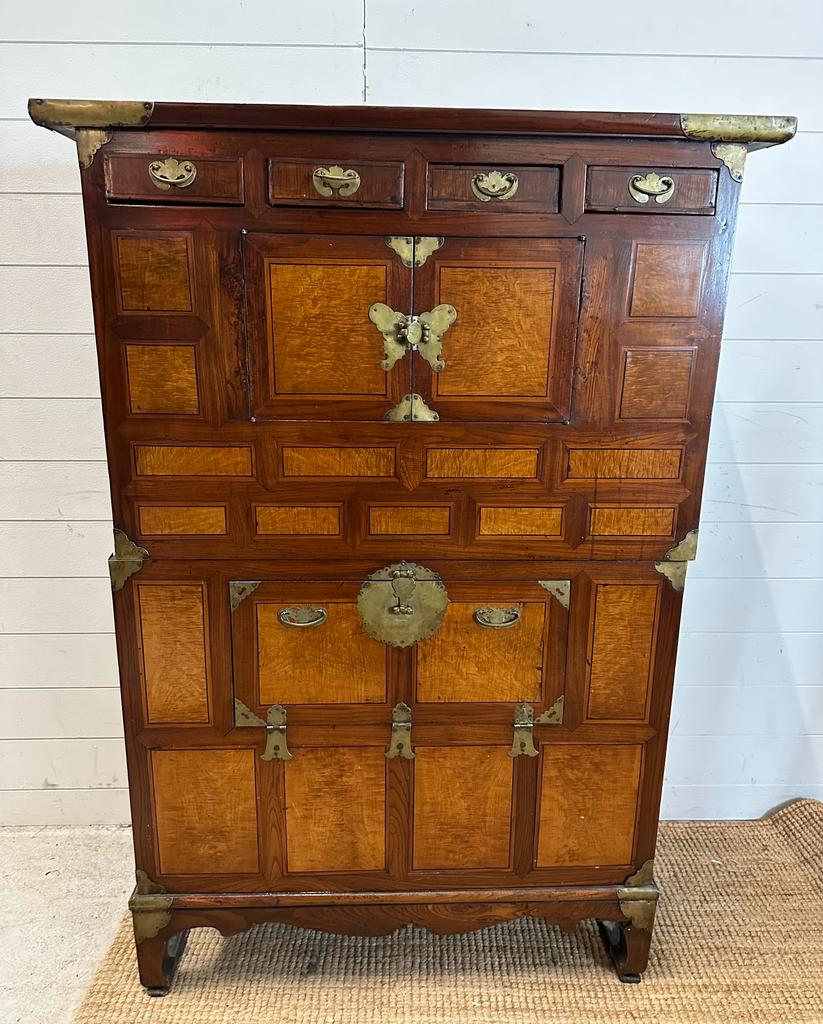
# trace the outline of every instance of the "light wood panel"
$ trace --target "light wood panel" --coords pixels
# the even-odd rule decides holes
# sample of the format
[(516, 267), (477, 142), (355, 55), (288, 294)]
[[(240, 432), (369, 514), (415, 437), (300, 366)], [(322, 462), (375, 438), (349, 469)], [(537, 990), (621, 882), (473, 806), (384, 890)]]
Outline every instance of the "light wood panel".
[(565, 744), (544, 745), (542, 749), (541, 783), (538, 815), (539, 827), (536, 863), (538, 867), (573, 865), (619, 865), (631, 863), (642, 755), (642, 747)]
[(261, 704), (378, 703), (386, 699), (386, 647), (370, 638), (364, 630), (355, 605), (333, 602), (318, 604), (326, 609), (328, 619), (319, 626), (300, 628), (285, 626), (278, 619), (278, 612), (289, 605), (259, 602), (256, 606), (259, 692)]
[(479, 524), (478, 533), (482, 536), (560, 536), (564, 510), (560, 507), (527, 507), (481, 506), (479, 510)]
[(369, 534), (374, 536), (385, 535), (448, 535), (450, 531), (450, 517), (451, 511), (449, 506), (373, 506), (369, 506)]
[(418, 747), (414, 763), (413, 868), (418, 869), (507, 868), (510, 860), (513, 760), (507, 756), (507, 748), (499, 746)]
[(198, 393), (195, 352), (194, 345), (145, 345), (130, 344), (125, 346), (130, 411), (134, 413), (155, 414), (196, 414), (200, 411)]
[(296, 748), (285, 770), (285, 805), (288, 873), (328, 871), (378, 871), (386, 866), (385, 838), (386, 760), (383, 747), (347, 747)]
[(393, 477), (395, 473), (396, 454), (394, 447), (304, 447), (283, 447), (282, 452), (283, 475), (287, 477)]
[(382, 340), (368, 318), (368, 309), (375, 302), (384, 302), (387, 295), (386, 267), (363, 265), (338, 260), (325, 263), (269, 263), (269, 334), (270, 398), (285, 395), (385, 395), (388, 375), (381, 368)]
[(169, 506), (137, 505), (139, 531), (143, 536), (186, 535), (225, 535), (227, 531), (226, 506)]
[(431, 478), (496, 478), (529, 479), (536, 477), (538, 465), (539, 448), (437, 448), (431, 447), (426, 449), (426, 477)]
[(252, 448), (245, 446), (221, 446), (135, 445), (134, 450), (137, 475), (150, 476), (227, 476), (250, 477), (252, 473)]
[(152, 312), (189, 312), (192, 307), (187, 236), (155, 235), (121, 235), (116, 238), (117, 258), (121, 308), (127, 312), (147, 311)]
[(646, 716), (655, 638), (659, 589), (657, 585), (598, 584), (595, 589), (589, 659), (588, 719), (643, 720)]
[(570, 448), (568, 454), (568, 479), (678, 479), (681, 471), (682, 452), (680, 448), (660, 449), (596, 449)]
[(589, 536), (620, 536), (631, 537), (658, 536), (667, 537), (673, 534), (675, 509), (668, 507), (591, 506), (590, 513)]
[(620, 406), (620, 416), (625, 419), (683, 419), (687, 417), (695, 349), (666, 350), (662, 349), (634, 349), (626, 351), (624, 364)]
[(191, 874), (217, 875), (256, 873), (259, 866), (255, 777), (255, 751), (250, 749), (191, 749), (187, 750), (155, 750), (150, 753), (152, 781), (155, 803), (156, 843), (160, 875)]
[(499, 702), (540, 701), (543, 673), (543, 641), (546, 607), (543, 603), (519, 603), (510, 605), (494, 602), (492, 607), (514, 607), (521, 611), (521, 618), (514, 626), (498, 629), (479, 626), (472, 617), (479, 604), (451, 602), (443, 624), (436, 635), (416, 645), (417, 700), (421, 702)]
[(662, 244), (640, 243), (636, 246), (630, 309), (631, 317), (693, 317), (697, 316), (705, 252), (704, 244)]
[(257, 535), (304, 536), (330, 536), (339, 535), (341, 531), (341, 510), (339, 506), (290, 506), (260, 505), (255, 507), (255, 521)]
[[(548, 397), (552, 346), (552, 332), (556, 270), (551, 266), (444, 266), (439, 269), (439, 300), (453, 305), (459, 311), (457, 320), (444, 339), (445, 370), (436, 378), (436, 394), (450, 397), (471, 396), (503, 397), (507, 396)], [(483, 341), (482, 350), (477, 349), (480, 337)]]
[(139, 583), (136, 587), (136, 598), (139, 653), (148, 720), (149, 724), (204, 723), (209, 720), (207, 642), (205, 610), (206, 597), (203, 584)]

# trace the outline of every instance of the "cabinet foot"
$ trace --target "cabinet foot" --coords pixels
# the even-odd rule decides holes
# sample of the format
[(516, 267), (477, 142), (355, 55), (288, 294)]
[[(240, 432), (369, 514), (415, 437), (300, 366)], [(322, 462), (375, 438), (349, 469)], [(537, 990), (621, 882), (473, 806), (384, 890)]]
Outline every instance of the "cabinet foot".
[(149, 996), (158, 997), (167, 995), (181, 957), (185, 949), (188, 934), (185, 930), (168, 937), (156, 937), (145, 939), (137, 945), (137, 956), (140, 981)]
[(626, 984), (639, 984), (647, 966), (652, 933), (652, 928), (641, 928), (630, 922), (598, 920), (601, 935), (620, 981)]

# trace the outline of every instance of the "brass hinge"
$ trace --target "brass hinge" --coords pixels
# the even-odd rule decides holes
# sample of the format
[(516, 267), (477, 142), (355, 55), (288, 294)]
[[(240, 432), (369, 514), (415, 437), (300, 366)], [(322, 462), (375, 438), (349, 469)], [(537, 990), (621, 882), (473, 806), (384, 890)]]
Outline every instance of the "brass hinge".
[(234, 727), (263, 727), (266, 731), (266, 745), (261, 756), (261, 760), (291, 760), (293, 756), (288, 749), (287, 740), (287, 711), (282, 705), (276, 704), (269, 707), (265, 721), (253, 712), (243, 703), (235, 697), (234, 704)]
[(639, 929), (652, 930), (659, 894), (653, 877), (654, 859), (649, 859), (633, 874), (627, 878), (623, 886), (618, 889), (617, 896), (621, 911), (630, 922)]
[(534, 713), (532, 705), (528, 703), (521, 703), (516, 706), (514, 712), (513, 737), (512, 746), (508, 753), (510, 757), (526, 756), (531, 757), (539, 756), (533, 740)]
[(138, 944), (146, 939), (154, 937), (171, 922), (171, 907), (174, 899), (163, 886), (155, 882), (139, 868), (136, 872), (136, 886), (127, 904), (132, 913), (135, 938)]
[(410, 269), (423, 266), (431, 254), (443, 246), (445, 240), (444, 236), (387, 236), (384, 243), (397, 254), (404, 266)]
[(149, 552), (144, 548), (137, 545), (128, 538), (124, 531), (114, 528), (114, 553), (108, 558), (108, 564), (112, 590), (116, 592), (121, 590), (130, 576), (141, 570), (144, 561), (150, 558)]
[(434, 422), (439, 421), (439, 414), (428, 406), (422, 397), (416, 393), (408, 393), (401, 400), (384, 415), (384, 420), (388, 422)]
[(390, 742), (385, 754), (387, 759), (401, 758), (410, 760), (415, 758), (411, 740), (411, 731), (412, 725), (411, 710), (407, 704), (402, 702), (393, 707)]
[(688, 562), (696, 557), (698, 534), (699, 530), (695, 529), (686, 534), (682, 540), (666, 552), (663, 559), (654, 563), (655, 570), (666, 578), (676, 592), (683, 593)]

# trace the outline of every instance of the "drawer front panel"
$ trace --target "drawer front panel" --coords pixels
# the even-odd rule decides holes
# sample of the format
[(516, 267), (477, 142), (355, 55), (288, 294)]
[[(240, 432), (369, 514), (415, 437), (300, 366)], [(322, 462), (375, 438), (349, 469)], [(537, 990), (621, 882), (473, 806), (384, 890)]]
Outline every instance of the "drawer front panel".
[(593, 212), (664, 214), (714, 214), (718, 180), (717, 171), (706, 169), (683, 170), (666, 168), (618, 167), (590, 167), (588, 171), (586, 209)]
[(268, 192), (270, 204), (276, 206), (331, 206), (382, 209), (399, 209), (403, 207), (404, 183), (404, 166), (402, 162), (358, 161), (351, 162), (333, 158), (325, 159), (289, 159), (273, 158), (268, 161)]
[(558, 209), (560, 172), (558, 167), (510, 166), (501, 164), (498, 168), (476, 165), (428, 164), (427, 209), (431, 211), (445, 210), (486, 211), (497, 213), (556, 213)]
[(161, 204), (217, 205), (243, 205), (243, 159), (208, 159), (181, 153), (171, 155), (178, 166), (167, 164), (169, 153), (132, 155), (107, 154), (104, 161), (106, 195), (109, 200), (138, 201)]

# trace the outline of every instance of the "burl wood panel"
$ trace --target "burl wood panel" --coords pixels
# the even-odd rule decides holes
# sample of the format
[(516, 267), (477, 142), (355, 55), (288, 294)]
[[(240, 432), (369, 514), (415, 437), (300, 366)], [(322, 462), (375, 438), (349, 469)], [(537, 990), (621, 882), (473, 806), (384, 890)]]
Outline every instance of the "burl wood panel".
[(479, 604), (451, 602), (443, 624), (436, 635), (416, 645), (416, 695), (419, 702), (445, 703), (452, 702), (538, 702), (541, 697), (543, 673), (543, 642), (546, 613), (545, 604), (537, 602), (510, 604), (493, 603), (493, 607), (517, 607), (521, 612), (521, 618), (514, 626), (498, 629), (480, 626), (472, 618)]
[(179, 723), (204, 723), (209, 721), (207, 639), (205, 609), (205, 592), (202, 584), (138, 583), (136, 589), (137, 629), (141, 671), (148, 723), (153, 725)]
[(682, 450), (678, 448), (660, 449), (584, 449), (570, 448), (568, 454), (567, 479), (679, 479), (681, 471)]
[(657, 585), (598, 584), (595, 589), (593, 604), (593, 620), (588, 661), (590, 665), (587, 715), (588, 719), (625, 720), (642, 720), (646, 718), (658, 613), (659, 589)]
[(258, 505), (255, 509), (255, 521), (257, 535), (302, 536), (332, 536), (339, 535), (341, 531), (341, 511), (339, 506), (300, 506)]
[[(496, 266), (490, 261), (484, 266), (442, 266), (439, 275), (439, 293), (441, 300), (454, 306), (458, 312), (457, 320), (444, 337), (443, 350), (446, 367), (436, 378), (436, 394), (446, 396), (523, 397), (548, 397), (553, 341), (553, 320), (556, 267), (550, 264), (545, 266)], [(482, 351), (478, 347), (478, 339), (482, 339)]]
[(386, 762), (384, 747), (346, 747), (298, 748), (292, 749), (293, 759), (285, 766), (285, 806), (287, 849), (287, 870), (291, 873), (330, 871), (364, 871), (384, 869), (386, 858), (385, 830)]
[(558, 208), (560, 172), (558, 167), (544, 166), (500, 165), (499, 170), (504, 174), (514, 174), (517, 178), (517, 189), (514, 194), (504, 198), (480, 199), (472, 189), (472, 179), (477, 175), (487, 174), (492, 168), (487, 165), (462, 165), (428, 164), (427, 210), (442, 210), (485, 211), (491, 213), (555, 213)]
[(642, 747), (638, 745), (544, 744), (542, 748), (541, 786), (538, 817), (539, 825), (537, 859), (537, 867), (631, 864), (642, 756)]
[(386, 395), (387, 375), (380, 366), (383, 355), (382, 338), (368, 319), (368, 309), (374, 302), (385, 302), (387, 297), (386, 267), (334, 261), (305, 263), (269, 263), (269, 335), (270, 398), (288, 395)]
[(195, 349), (192, 345), (146, 345), (130, 344), (125, 347), (130, 412), (140, 414), (179, 414), (196, 415), (200, 411), (197, 380)]
[[(717, 186), (717, 172), (710, 169), (674, 170), (670, 168), (634, 167), (590, 167), (588, 171), (586, 210), (654, 214), (710, 214), (714, 212)], [(653, 196), (645, 203), (636, 202), (629, 190), (629, 184), (636, 175), (644, 176), (651, 171), (657, 171), (661, 177), (668, 176), (674, 181), (674, 194), (663, 204), (658, 204)]]
[(482, 536), (526, 536), (545, 537), (561, 535), (563, 516), (563, 507), (554, 507), (480, 506), (478, 532)]
[(448, 535), (450, 531), (450, 517), (451, 511), (449, 506), (393, 506), (371, 505), (369, 509), (369, 534), (373, 536), (388, 535)]
[(278, 620), (277, 612), (288, 605), (259, 602), (256, 606), (260, 704), (381, 703), (386, 697), (386, 647), (370, 638), (364, 631), (355, 605), (331, 602), (323, 604), (328, 616), (327, 621), (319, 626), (300, 628), (285, 626)]
[(692, 374), (695, 355), (695, 349), (632, 349), (626, 351), (625, 356), (619, 415), (625, 419), (683, 419), (687, 417)]
[(259, 869), (255, 768), (256, 751), (249, 749), (188, 749), (184, 750), (153, 750), (150, 755), (155, 809), (157, 855), (161, 875), (193, 874), (214, 875), (256, 873)]
[(156, 235), (121, 235), (116, 237), (120, 304), (122, 309), (127, 312), (146, 311), (164, 311), (189, 312), (192, 306), (187, 236)]
[(379, 478), (394, 477), (396, 469), (396, 450), (392, 447), (282, 447), (282, 471), (284, 477), (314, 477)]
[(537, 475), (539, 452), (538, 448), (442, 448), (428, 447), (426, 451), (426, 477), (431, 478), (449, 478), (454, 479), (469, 478), (533, 479)]
[(513, 761), (502, 746), (419, 747), (415, 749), (414, 772), (413, 865), (414, 869), (507, 868), (510, 860)]
[(590, 513), (589, 536), (667, 537), (673, 534), (675, 509), (671, 507), (649, 507), (591, 506)]
[(697, 316), (706, 246), (702, 244), (661, 244), (639, 243), (636, 247), (630, 309), (631, 317), (693, 317)]
[(166, 506), (141, 504), (137, 506), (139, 532), (145, 536), (225, 535), (227, 531), (226, 506)]
[(141, 476), (225, 476), (248, 477), (253, 476), (252, 449), (246, 446), (215, 446), (135, 445), (134, 450), (136, 473)]
[[(403, 203), (404, 166), (401, 162), (383, 161), (346, 161), (338, 157), (331, 157), (327, 160), (287, 160), (275, 158), (269, 160), (269, 201), (271, 205), (331, 206), (363, 208), (401, 208)], [(360, 185), (352, 195), (340, 195), (339, 190), (333, 188), (331, 196), (322, 196), (313, 185), (314, 169), (321, 168), (328, 170), (335, 164), (346, 170), (352, 169), (360, 173)]]

